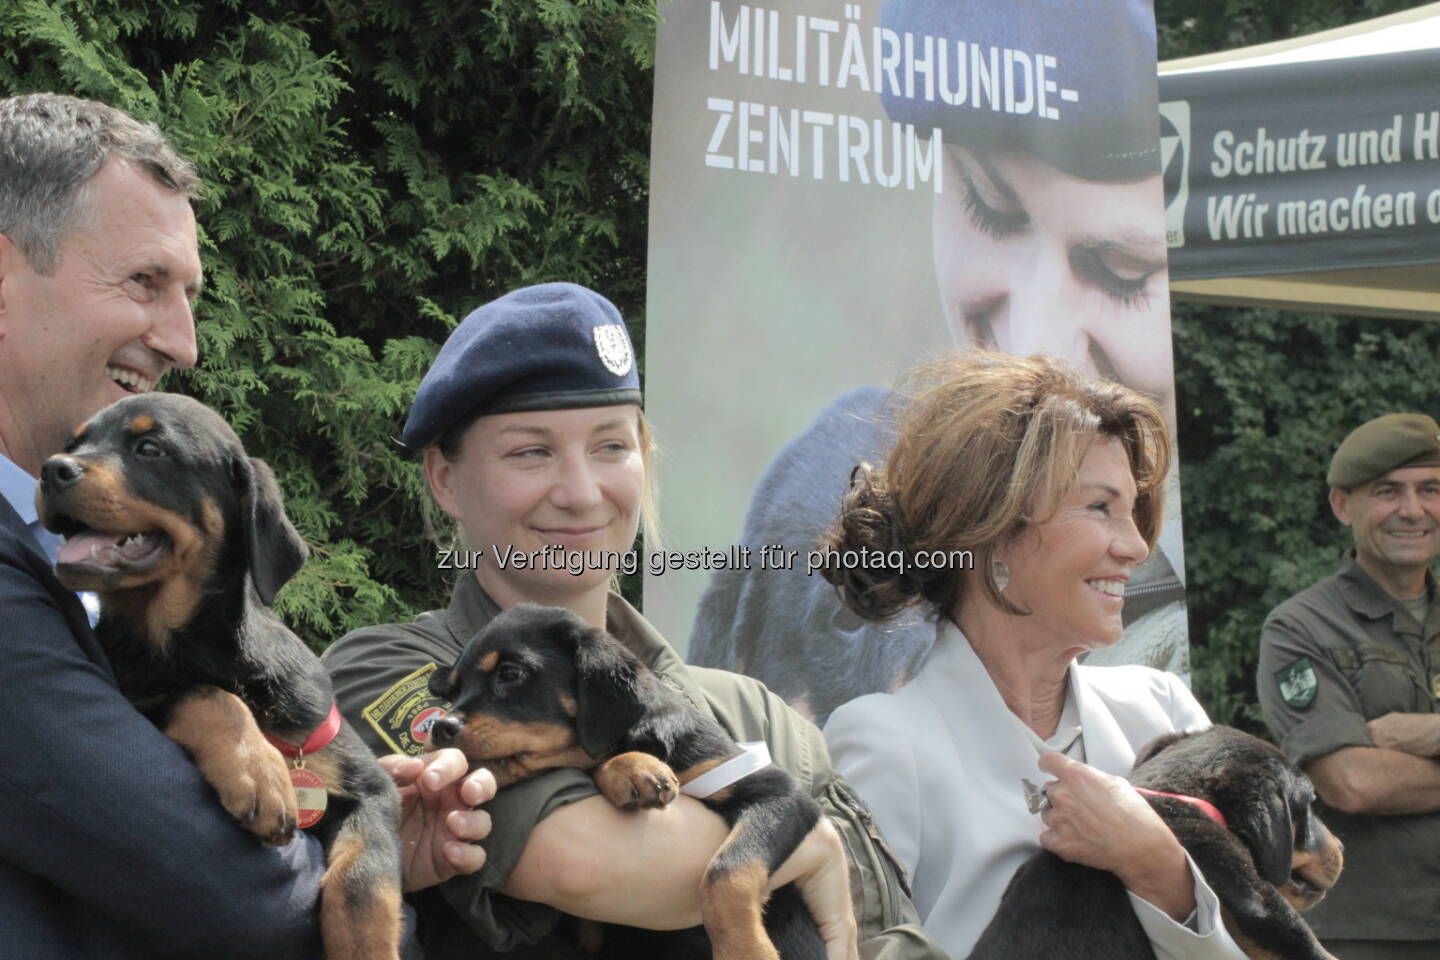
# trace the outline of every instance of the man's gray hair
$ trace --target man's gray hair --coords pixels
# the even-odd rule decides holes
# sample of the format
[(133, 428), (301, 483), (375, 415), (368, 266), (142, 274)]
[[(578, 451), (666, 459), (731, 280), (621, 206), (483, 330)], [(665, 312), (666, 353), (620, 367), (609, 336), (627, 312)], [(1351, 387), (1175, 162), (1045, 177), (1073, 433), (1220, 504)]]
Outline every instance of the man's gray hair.
[(86, 186), (112, 156), (122, 158), (136, 165), (164, 187), (191, 198), (201, 185), (193, 164), (179, 155), (154, 123), (141, 123), (123, 111), (98, 102), (52, 93), (39, 93), (0, 99), (0, 234), (6, 235), (24, 252), (36, 272), (49, 275), (57, 267), (62, 237), (86, 222), (93, 212), (93, 200)]

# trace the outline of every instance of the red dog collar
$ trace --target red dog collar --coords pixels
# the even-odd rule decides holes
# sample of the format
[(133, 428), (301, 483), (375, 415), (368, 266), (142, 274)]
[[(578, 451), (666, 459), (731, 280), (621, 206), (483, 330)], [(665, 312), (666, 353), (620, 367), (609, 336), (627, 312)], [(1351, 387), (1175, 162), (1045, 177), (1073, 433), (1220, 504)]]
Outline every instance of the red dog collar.
[(1191, 796), (1163, 792), (1136, 787), (1137, 792), (1148, 796), (1165, 797), (1179, 800), (1197, 807), (1211, 819), (1223, 827), (1229, 828), (1227, 822), (1223, 814), (1211, 803), (1203, 799)]
[(293, 758), (313, 753), (323, 748), (333, 741), (339, 730), (342, 722), (341, 715), (336, 704), (332, 703), (329, 713), (323, 723), (298, 747), (272, 736), (269, 732), (261, 731), (265, 738), (285, 756)]

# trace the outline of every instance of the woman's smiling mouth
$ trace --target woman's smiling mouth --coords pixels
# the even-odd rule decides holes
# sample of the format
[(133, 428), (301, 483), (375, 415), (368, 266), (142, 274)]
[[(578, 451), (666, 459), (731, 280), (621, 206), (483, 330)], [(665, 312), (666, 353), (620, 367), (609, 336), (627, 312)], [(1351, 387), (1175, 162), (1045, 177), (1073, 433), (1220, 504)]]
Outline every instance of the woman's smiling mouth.
[(1125, 579), (1112, 578), (1110, 579), (1096, 579), (1084, 581), (1094, 590), (1107, 596), (1122, 599), (1124, 595), (1126, 583)]

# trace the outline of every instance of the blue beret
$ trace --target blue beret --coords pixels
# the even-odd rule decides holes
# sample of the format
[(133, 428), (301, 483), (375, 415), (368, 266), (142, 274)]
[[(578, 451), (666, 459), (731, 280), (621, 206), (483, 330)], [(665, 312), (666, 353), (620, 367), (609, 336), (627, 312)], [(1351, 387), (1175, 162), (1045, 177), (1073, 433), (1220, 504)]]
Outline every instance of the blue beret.
[(467, 415), (602, 406), (642, 402), (634, 353), (624, 322), (615, 306), (597, 293), (573, 283), (548, 283), (514, 291), (471, 312), (451, 334), (420, 384), (403, 431), (403, 443), (415, 452), (439, 439), (448, 429)]
[[(938, 48), (935, 54), (936, 90), (934, 100), (926, 100), (918, 76), (913, 97), (895, 96), (887, 85), (882, 88), (886, 110), (894, 120), (916, 124), (918, 136), (925, 128), (940, 127), (946, 142), (981, 149), (1017, 149), (1031, 154), (1082, 180), (1132, 182), (1159, 173), (1159, 121), (1153, 109), (1157, 94), (1155, 21), (1149, 0), (1033, 0), (1021, 6), (989, 0), (889, 0), (882, 10), (882, 26), (897, 32), (904, 50), (904, 33), (912, 34), (917, 58), (922, 55), (924, 34), (947, 43), (948, 90), (958, 88), (956, 43), (963, 43), (966, 101), (952, 105), (940, 98)], [(1033, 68), (1041, 55), (1055, 57), (1056, 65), (1045, 78), (1056, 83), (1057, 91), (1045, 94), (1046, 106), (1058, 110), (1058, 119), (1042, 118), (1034, 107), (1027, 114), (993, 110), (984, 92), (975, 107), (971, 43), (978, 44), (988, 72), (990, 48), (1015, 49), (1032, 59), (1031, 90), (1039, 85)], [(1061, 89), (1077, 91), (1076, 101), (1061, 100)], [(1006, 71), (1003, 52), (997, 62), (1002, 74)], [(997, 77), (995, 100), (1001, 103), (1001, 88)]]

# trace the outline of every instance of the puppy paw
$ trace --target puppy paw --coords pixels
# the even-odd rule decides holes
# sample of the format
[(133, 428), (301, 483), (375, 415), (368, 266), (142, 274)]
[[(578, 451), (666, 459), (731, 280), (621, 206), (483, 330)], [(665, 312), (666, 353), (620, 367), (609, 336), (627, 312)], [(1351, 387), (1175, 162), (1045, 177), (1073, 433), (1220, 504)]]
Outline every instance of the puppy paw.
[(615, 806), (627, 809), (639, 807), (662, 807), (673, 801), (678, 794), (679, 786), (677, 778), (669, 766), (654, 756), (638, 752), (628, 752), (609, 759), (595, 771), (594, 780), (601, 793)]
[(263, 842), (279, 846), (289, 842), (297, 826), (298, 809), (286, 759), (264, 738), (247, 706), (237, 697), (217, 688), (203, 688), (177, 703), (163, 732), (189, 752), (202, 776), (216, 791), (223, 807), (246, 829)]
[(293, 838), (298, 819), (296, 790), (290, 779), (288, 763), (273, 746), (263, 740), (258, 744), (237, 745), (228, 755), (214, 757), (209, 764), (197, 758), (197, 764), (202, 774), (215, 788), (225, 809), (246, 829), (263, 842), (278, 846), (286, 844)]

